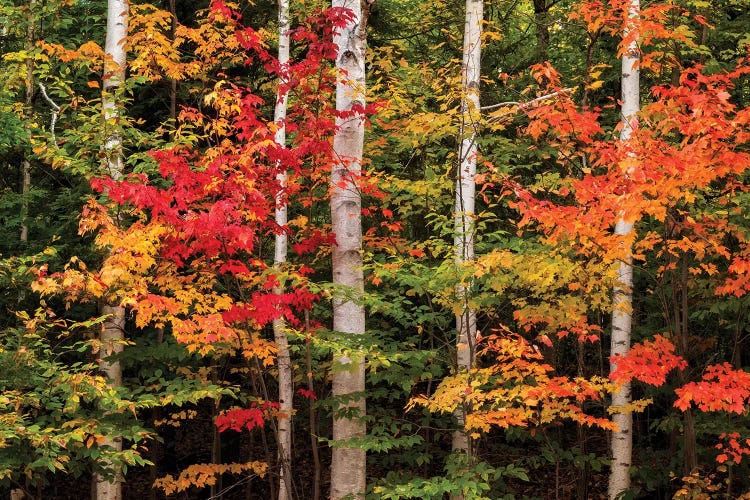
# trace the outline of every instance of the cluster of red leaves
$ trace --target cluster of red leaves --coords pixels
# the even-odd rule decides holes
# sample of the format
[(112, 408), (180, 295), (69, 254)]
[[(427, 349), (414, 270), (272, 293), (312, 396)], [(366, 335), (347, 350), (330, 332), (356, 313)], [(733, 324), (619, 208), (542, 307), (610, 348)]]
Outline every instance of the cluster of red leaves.
[(317, 229), (313, 229), (305, 236), (292, 245), (293, 251), (299, 255), (314, 253), (322, 246), (329, 246), (335, 244), (335, 235)]
[[(296, 97), (284, 123), (291, 140), (287, 147), (274, 142), (275, 131), (280, 124), (265, 119), (261, 113), (262, 99), (239, 84), (225, 81), (215, 87), (211, 99), (212, 110), (208, 112), (185, 108), (180, 116), (193, 124), (202, 124), (211, 134), (221, 133), (217, 143), (205, 150), (182, 147), (151, 153), (159, 166), (159, 176), (131, 175), (122, 180), (104, 178), (92, 180), (92, 188), (107, 195), (108, 203), (135, 208), (147, 226), (162, 226), (168, 228), (158, 248), (160, 268), (149, 270), (151, 274), (178, 273), (182, 278), (169, 282), (172, 287), (203, 277), (203, 289), (212, 286), (205, 276), (230, 277), (239, 287), (227, 305), (227, 295), (220, 296), (221, 305), (204, 303), (200, 305), (215, 327), (207, 336), (200, 333), (200, 311), (192, 312), (189, 322), (175, 318), (186, 334), (178, 337), (185, 342), (192, 335), (197, 341), (226, 340), (227, 335), (216, 334), (247, 323), (258, 328), (282, 316), (295, 325), (298, 312), (310, 308), (317, 297), (302, 282), (310, 269), (303, 266), (297, 273), (290, 267), (296, 286), (278, 294), (279, 280), (263, 261), (252, 257), (259, 239), (283, 231), (298, 239), (291, 246), (299, 254), (314, 252), (335, 242), (335, 235), (313, 228), (305, 228), (296, 236), (289, 227), (278, 227), (273, 217), (276, 204), (297, 198), (302, 191), (325, 176), (332, 163), (331, 138), (335, 130), (335, 110), (331, 105), (336, 78), (329, 60), (337, 54), (332, 38), (334, 31), (347, 24), (352, 15), (349, 9), (332, 9), (310, 19), (305, 26), (293, 30), (292, 38), (307, 49), (304, 57), (283, 68), (263, 47), (258, 33), (242, 25), (242, 17), (221, 0), (213, 0), (209, 18), (233, 27), (237, 45), (266, 66), (268, 71), (279, 76), (282, 89)], [(163, 284), (149, 293), (130, 298), (131, 308), (170, 318), (178, 308), (174, 302), (187, 295), (177, 289), (164, 289)], [(277, 176), (283, 172), (288, 174), (286, 185), (280, 186)], [(84, 221), (88, 230), (106, 228)], [(194, 292), (188, 300), (196, 301)]]
[(296, 392), (302, 396), (312, 401), (313, 401), (317, 400), (317, 396), (313, 390), (306, 389), (302, 388), (299, 388)]
[(684, 411), (694, 404), (704, 411), (725, 411), (740, 414), (744, 413), (750, 400), (750, 373), (743, 370), (736, 370), (728, 363), (709, 366), (704, 373), (701, 381), (688, 383), (675, 391), (678, 397), (674, 405)]
[(228, 430), (233, 430), (239, 432), (245, 429), (249, 431), (257, 427), (263, 428), (266, 419), (270, 418), (275, 410), (278, 410), (280, 404), (272, 402), (264, 402), (260, 403), (252, 402), (250, 408), (235, 408), (222, 413), (215, 420), (215, 424), (220, 432)]
[(717, 463), (723, 463), (730, 460), (735, 464), (739, 464), (744, 456), (750, 455), (750, 439), (741, 439), (740, 434), (736, 432), (725, 434), (721, 434), (719, 437), (720, 440), (725, 440), (726, 444), (720, 442), (715, 447), (721, 452), (716, 456)]
[(715, 289), (718, 295), (732, 295), (738, 298), (743, 296), (750, 292), (750, 259), (745, 256), (736, 256), (732, 261), (728, 267), (729, 275), (724, 283)]
[(656, 386), (663, 385), (669, 372), (676, 368), (681, 370), (687, 368), (687, 362), (681, 357), (675, 354), (675, 345), (663, 336), (656, 334), (653, 341), (647, 340), (639, 344), (634, 344), (626, 356), (614, 356), (609, 359), (616, 367), (609, 375), (611, 380), (615, 383), (620, 384), (629, 382), (634, 379)]

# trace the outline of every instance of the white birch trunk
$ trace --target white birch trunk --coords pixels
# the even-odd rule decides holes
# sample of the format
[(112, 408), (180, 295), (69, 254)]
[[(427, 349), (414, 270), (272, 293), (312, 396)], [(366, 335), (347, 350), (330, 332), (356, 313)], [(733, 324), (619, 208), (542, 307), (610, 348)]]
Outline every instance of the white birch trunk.
[[(279, 500), (291, 500), (293, 496), (291, 464), (292, 428), (291, 423), (293, 392), (292, 366), (285, 326), (285, 322), (281, 317), (273, 321), (274, 338), (278, 349), (277, 355), (279, 392), (279, 412), (277, 420), (277, 437), (279, 472)], [(287, 179), (286, 173), (281, 172), (276, 175), (281, 190), (276, 194), (275, 221), (284, 230), (275, 236), (274, 266), (279, 270), (287, 260), (288, 237), (285, 231), (288, 220), (284, 189)], [(279, 44), (278, 59), (280, 67), (279, 83), (286, 82), (290, 47), (289, 26), (289, 0), (279, 0)], [(284, 148), (286, 139), (285, 121), (287, 109), (287, 93), (278, 88), (274, 119), (278, 127), (275, 136), (275, 142)], [(280, 287), (273, 291), (278, 294), (283, 293)]]
[[(355, 298), (363, 293), (361, 196), (358, 188), (364, 140), (364, 117), (356, 114), (348, 119), (337, 118), (333, 147), (336, 158), (332, 167), (331, 218), (336, 240), (332, 253), (333, 282)], [(355, 18), (335, 35), (334, 42), (338, 47), (336, 66), (340, 73), (336, 91), (336, 109), (341, 112), (350, 111), (353, 107), (365, 105), (365, 66), (366, 32), (360, 0), (333, 0), (331, 6), (350, 9)], [(367, 431), (363, 419), (366, 411), (364, 395), (365, 381), (365, 367), (361, 352), (351, 355), (345, 353), (334, 356), (333, 379), (333, 397), (341, 397), (351, 394), (362, 394), (361, 398), (346, 404), (353, 411), (353, 418), (333, 418), (333, 440), (340, 441), (363, 437)], [(343, 446), (332, 449), (331, 484), (331, 499), (348, 498), (363, 499), (366, 485), (366, 458), (364, 449)], [(348, 297), (337, 296), (333, 301), (333, 330), (346, 334), (359, 335), (365, 332), (365, 308)]]
[[(108, 315), (108, 319), (103, 323), (101, 335), (102, 349), (100, 356), (99, 369), (107, 376), (110, 386), (115, 387), (122, 385), (122, 373), (119, 361), (109, 359), (122, 351), (122, 341), (124, 337), (125, 315), (124, 307), (119, 306), (103, 305), (100, 312), (104, 315)], [(95, 474), (95, 488), (97, 500), (122, 500), (121, 484), (123, 479), (119, 471), (114, 478), (108, 479), (101, 474)], [(118, 436), (107, 436), (103, 446), (110, 447), (117, 451), (122, 451), (122, 439)], [(103, 460), (99, 465), (109, 469), (113, 464)]]
[(124, 44), (127, 36), (129, 8), (128, 0), (108, 0), (107, 21), (107, 28), (105, 46), (106, 58), (103, 77), (102, 107), (106, 133), (104, 148), (106, 165), (109, 175), (117, 181), (122, 175), (123, 169), (122, 146), (122, 139), (116, 128), (116, 121), (119, 115), (116, 99), (116, 93), (125, 81), (126, 55)]
[[(455, 260), (458, 267), (474, 259), (475, 221), (475, 180), (478, 150), (476, 143), (480, 114), (481, 41), (483, 11), (483, 0), (466, 0), (465, 25), (463, 51), (461, 121), (455, 199), (454, 242)], [(462, 302), (461, 313), (456, 316), (457, 339), (457, 371), (469, 371), (473, 365), (476, 334), (476, 312), (468, 306), (469, 292), (467, 286), (459, 285), (456, 289), (457, 300)], [(455, 413), (459, 428), (454, 431), (452, 447), (454, 453), (470, 454), (470, 442), (464, 428), (466, 408), (459, 408)]]
[[(609, 481), (609, 499), (614, 500), (630, 488), (630, 468), (632, 461), (632, 412), (623, 408), (630, 405), (632, 399), (630, 383), (622, 385), (612, 396), (612, 405), (615, 410), (612, 417), (619, 430), (612, 432), (611, 448), (612, 460)], [(630, 351), (632, 325), (633, 283), (632, 246), (623, 251), (624, 257), (617, 265), (617, 281), (613, 289), (613, 311), (612, 315), (611, 356), (625, 355)], [(627, 51), (622, 58), (622, 126), (620, 140), (627, 141), (637, 123), (637, 114), (640, 110), (639, 85), (639, 50), (636, 41), (630, 43)], [(633, 223), (620, 218), (616, 223), (615, 234), (627, 237), (633, 230)], [(639, 0), (631, 0), (629, 11), (630, 19), (636, 19), (639, 15), (640, 7)], [(636, 28), (632, 25), (627, 27), (626, 34)], [(616, 368), (615, 363), (611, 363), (610, 372)]]
[[(106, 57), (103, 79), (102, 110), (107, 135), (103, 147), (107, 171), (111, 178), (116, 180), (121, 178), (123, 171), (122, 140), (115, 123), (119, 115), (116, 99), (116, 93), (125, 80), (126, 55), (124, 45), (127, 33), (129, 6), (127, 0), (108, 0), (106, 41), (105, 46)], [(103, 324), (101, 336), (102, 346), (100, 369), (107, 377), (114, 388), (122, 385), (122, 374), (119, 361), (109, 359), (123, 350), (121, 341), (124, 337), (125, 311), (120, 305), (104, 304), (100, 312), (108, 317)], [(114, 478), (108, 479), (100, 474), (95, 474), (94, 480), (97, 500), (121, 500), (122, 494), (121, 485), (122, 475), (118, 473)], [(104, 444), (119, 452), (123, 448), (120, 436), (108, 436)], [(101, 466), (109, 469), (112, 465), (104, 461)]]

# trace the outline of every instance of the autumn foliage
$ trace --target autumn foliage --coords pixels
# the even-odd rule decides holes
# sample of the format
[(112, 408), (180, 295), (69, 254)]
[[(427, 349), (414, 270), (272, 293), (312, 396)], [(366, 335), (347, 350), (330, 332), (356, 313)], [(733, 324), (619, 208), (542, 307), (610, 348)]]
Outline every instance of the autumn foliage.
[[(371, 493), (388, 498), (435, 498), (445, 494), (497, 498), (516, 493), (551, 496), (525, 474), (536, 469), (559, 497), (572, 494), (572, 484), (604, 483), (607, 438), (616, 410), (636, 414), (634, 432), (646, 436), (632, 466), (637, 485), (679, 493), (719, 473), (727, 498), (734, 494), (732, 470), (748, 470), (750, 375), (743, 360), (750, 286), (750, 247), (747, 227), (750, 109), (747, 105), (750, 61), (746, 53), (720, 68), (703, 53), (710, 7), (697, 14), (673, 3), (649, 3), (634, 20), (625, 0), (545, 4), (548, 9), (505, 29), (486, 19), (486, 59), (498, 58), (493, 45), (512, 41), (496, 51), (510, 58), (525, 42), (529, 26), (551, 27), (562, 68), (528, 57), (514, 74), (483, 75), (478, 141), (476, 256), (457, 263), (454, 257), (453, 197), (461, 99), (459, 49), (449, 2), (386, 2), (369, 12), (375, 32), (367, 58), (369, 99), (346, 113), (336, 113), (337, 52), (332, 36), (353, 19), (349, 9), (316, 10), (304, 1), (293, 24), (291, 62), (282, 66), (273, 54), (272, 29), (250, 27), (266, 8), (213, 0), (207, 9), (185, 24), (153, 4), (131, 4), (127, 85), (116, 96), (122, 108), (118, 120), (101, 119), (100, 79), (107, 57), (95, 41), (38, 40), (32, 48), (4, 56), (18, 85), (30, 60), (46, 94), (36, 94), (36, 115), (0, 92), (0, 110), (26, 124), (0, 146), (11, 151), (7, 165), (33, 156), (36, 169), (62, 184), (80, 182), (75, 201), (78, 252), (70, 249), (71, 234), (49, 236), (32, 256), (0, 259), (0, 278), (9, 315), (0, 350), (0, 455), (7, 456), (0, 482), (41, 490), (60, 475), (101, 473), (103, 458), (121, 468), (144, 468), (175, 451), (161, 439), (212, 439), (211, 450), (161, 471), (153, 486), (168, 496), (262, 478), (269, 486), (280, 471), (273, 435), (282, 416), (295, 423), (292, 480), (321, 489), (331, 447), (353, 446), (368, 450)], [(337, 243), (327, 205), (332, 188), (357, 189), (362, 196), (364, 292), (360, 294), (330, 283), (329, 257)], [(329, 439), (334, 415), (351, 413), (352, 396), (331, 398), (332, 359), (350, 359), (366, 357), (367, 434), (343, 444)], [(646, 87), (630, 139), (620, 140), (621, 117), (612, 65), (595, 58), (614, 59), (637, 40)], [(633, 292), (634, 342), (627, 356), (609, 357), (603, 343), (609, 336), (617, 264), (632, 258), (636, 277)], [(336, 119), (364, 120), (368, 128), (362, 177), (330, 184)], [(111, 388), (96, 364), (115, 350), (97, 339), (105, 319), (92, 311), (104, 304), (124, 307), (125, 315), (124, 387)], [(331, 329), (330, 299), (351, 296), (368, 311), (367, 332), (353, 340)], [(277, 353), (270, 326), (279, 319), (290, 344), (294, 410), (280, 411)], [(107, 156), (100, 143), (114, 133), (125, 143), (126, 173), (114, 178), (97, 165)], [(138, 99), (167, 90), (176, 105), (173, 117), (151, 117)], [(464, 460), (447, 452), (458, 409), (474, 455)], [(471, 345), (455, 344), (454, 315), (468, 309), (478, 312)], [(684, 471), (676, 457), (691, 423), (701, 471)], [(272, 242), (279, 233), (289, 236), (289, 259), (274, 266)], [(610, 408), (611, 394), (630, 383), (636, 400), (625, 408)], [(273, 122), (272, 110), (280, 94), (289, 94), (289, 108), (284, 123)], [(389, 24), (404, 26), (411, 14), (420, 14), (414, 33), (389, 33)], [(456, 368), (457, 350), (473, 349), (471, 368)], [(125, 448), (119, 453), (104, 445), (108, 435), (123, 437)], [(289, 209), (289, 223), (278, 225), (273, 212), (282, 204)], [(626, 236), (612, 231), (619, 218), (635, 226)], [(433, 53), (414, 56), (425, 36)], [(680, 491), (668, 474), (685, 475)], [(274, 140), (283, 124), (288, 144)], [(298, 478), (315, 467), (318, 479)], [(22, 204), (0, 206), (5, 216)]]

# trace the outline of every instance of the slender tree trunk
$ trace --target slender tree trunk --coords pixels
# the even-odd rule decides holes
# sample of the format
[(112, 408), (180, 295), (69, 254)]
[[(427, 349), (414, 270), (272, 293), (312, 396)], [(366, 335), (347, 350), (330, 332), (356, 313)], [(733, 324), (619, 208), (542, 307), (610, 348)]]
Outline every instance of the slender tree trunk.
[(106, 133), (104, 148), (106, 167), (110, 176), (116, 180), (121, 178), (123, 170), (122, 138), (118, 131), (116, 122), (120, 114), (117, 104), (117, 93), (125, 79), (126, 55), (124, 45), (127, 34), (129, 7), (128, 0), (108, 0), (107, 21), (107, 29), (105, 47), (106, 60), (103, 78), (103, 85), (102, 104)]
[[(576, 496), (577, 500), (584, 500), (589, 498), (588, 491), (588, 486), (590, 481), (589, 472), (589, 465), (585, 462), (580, 468), (576, 480)], [(577, 375), (582, 378), (586, 377), (585, 364), (585, 351), (586, 343), (578, 341), (577, 344)], [(583, 456), (587, 454), (587, 441), (586, 428), (581, 424), (577, 424), (577, 441), (580, 452)]]
[(21, 212), (22, 210), (22, 222), (20, 234), (20, 240), (23, 244), (28, 242), (28, 226), (29, 204), (29, 197), (31, 186), (31, 163), (28, 158), (24, 158), (22, 165), (22, 181), (21, 185), (22, 203)]
[[(216, 426), (214, 424), (212, 431), (211, 454), (211, 464), (221, 464), (222, 462), (221, 434)], [(223, 489), (223, 479), (222, 475), (218, 475), (215, 483), (210, 486), (210, 499), (220, 500), (224, 497), (220, 493)], [(214, 409), (214, 415), (212, 415), (212, 420), (214, 422), (219, 411), (218, 403)]]
[[(481, 66), (480, 60), (483, 11), (483, 0), (466, 0), (464, 43), (463, 47), (462, 90), (460, 140), (457, 163), (458, 167), (456, 182), (454, 230), (454, 247), (456, 264), (460, 269), (466, 261), (474, 260), (475, 220), (475, 180), (478, 150), (476, 143), (480, 113), (480, 102), (479, 97)], [(457, 300), (462, 301), (461, 313), (456, 315), (457, 341), (457, 368), (458, 372), (470, 370), (473, 366), (476, 334), (476, 312), (468, 306), (470, 289), (467, 285), (459, 284), (456, 288)], [(464, 427), (466, 413), (469, 408), (460, 408), (455, 412), (458, 428), (453, 432), (452, 452), (471, 455), (470, 441)]]
[[(310, 436), (311, 450), (313, 461), (313, 487), (312, 494), (308, 497), (312, 500), (320, 500), (321, 488), (321, 476), (322, 468), (319, 454), (318, 427), (317, 413), (314, 401), (310, 398), (309, 403), (309, 416)], [(307, 390), (314, 395), (315, 385), (314, 387), (312, 360), (311, 345), (307, 341), (305, 356), (306, 360)], [(309, 311), (305, 311), (305, 331), (309, 332), (310, 328)]]
[[(363, 12), (360, 0), (332, 0), (332, 7), (350, 9), (354, 18), (334, 35), (334, 42), (338, 48), (336, 66), (340, 73), (336, 91), (336, 109), (340, 112), (356, 111), (353, 115), (345, 118), (337, 117), (333, 147), (336, 158), (332, 167), (331, 220), (336, 239), (332, 254), (333, 283), (347, 290), (347, 295), (333, 298), (333, 329), (338, 332), (355, 336), (365, 333), (365, 309), (357, 300), (363, 291), (361, 197), (359, 187), (364, 137), (364, 119), (361, 112), (365, 105), (366, 8)], [(340, 442), (363, 437), (367, 431), (363, 419), (367, 410), (364, 396), (365, 382), (365, 366), (362, 352), (352, 349), (333, 357), (333, 397), (338, 398), (354, 395), (351, 401), (345, 404), (347, 416), (339, 415), (344, 408), (336, 408), (333, 421), (333, 439)], [(331, 482), (330, 499), (346, 498), (363, 499), (366, 485), (366, 454), (361, 448), (345, 445), (334, 447), (332, 451)]]
[[(107, 29), (105, 45), (106, 60), (103, 78), (102, 105), (106, 134), (103, 150), (105, 157), (107, 173), (116, 181), (123, 175), (122, 140), (115, 123), (119, 115), (116, 99), (116, 93), (123, 83), (125, 78), (126, 55), (124, 45), (127, 32), (129, 6), (127, 0), (108, 0), (107, 21)], [(117, 304), (103, 304), (100, 312), (108, 317), (103, 324), (101, 336), (102, 346), (100, 369), (107, 377), (114, 388), (122, 385), (122, 373), (119, 361), (111, 359), (122, 351), (122, 341), (124, 337), (125, 311), (123, 307)], [(95, 474), (96, 494), (97, 500), (122, 500), (122, 475), (118, 470), (114, 477), (108, 479), (102, 474)], [(122, 451), (122, 439), (118, 436), (107, 436), (104, 446), (118, 451)], [(99, 465), (105, 468), (111, 468), (112, 464), (104, 461)]]
[[(99, 365), (100, 370), (104, 373), (112, 387), (118, 387), (122, 385), (122, 373), (119, 360), (111, 359), (122, 351), (122, 341), (124, 337), (125, 316), (123, 307), (105, 304), (101, 308), (101, 314), (108, 316), (103, 325), (101, 335), (102, 349), (100, 353), (101, 359)], [(122, 500), (121, 484), (123, 479), (121, 474), (118, 470), (114, 477), (107, 478), (101, 473), (95, 474), (96, 500)], [(116, 451), (122, 451), (122, 441), (120, 437), (115, 435), (108, 435), (105, 440), (103, 446), (112, 448)], [(113, 464), (103, 459), (99, 465), (105, 468), (111, 468)]]
[[(279, 411), (277, 421), (277, 458), (279, 465), (279, 500), (291, 500), (293, 496), (292, 478), (291, 474), (292, 426), (291, 420), (293, 396), (293, 383), (291, 357), (283, 317), (273, 321), (274, 338), (277, 345), (278, 378), (279, 388)], [(288, 237), (286, 232), (287, 218), (287, 205), (284, 191), (287, 180), (286, 172), (278, 172), (277, 177), (280, 190), (277, 194), (275, 216), (276, 222), (281, 229), (275, 237), (274, 265), (279, 270), (287, 260)], [(289, 0), (279, 0), (279, 42), (278, 59), (280, 67), (279, 84), (285, 83), (289, 58), (290, 43), (289, 30)], [(284, 148), (286, 140), (286, 130), (284, 122), (286, 118), (287, 106), (287, 92), (278, 88), (274, 118), (278, 128), (275, 135), (275, 142)], [(282, 289), (277, 287), (274, 291), (278, 294), (282, 293)]]
[[(159, 476), (159, 465), (160, 459), (163, 453), (163, 448), (162, 443), (155, 439), (150, 444), (149, 450), (150, 456), (150, 461), (154, 464), (149, 469), (149, 480), (152, 485)], [(162, 419), (162, 408), (157, 406), (152, 409), (152, 418), (154, 422)], [(163, 344), (164, 334), (164, 328), (160, 327), (157, 331), (157, 339), (156, 337), (157, 346)], [(159, 491), (155, 488), (150, 488), (149, 495), (149, 500), (157, 500)]]
[[(677, 352), (684, 360), (689, 360), (689, 313), (688, 290), (688, 257), (687, 253), (681, 253), (676, 268), (673, 274), (673, 308)], [(698, 466), (696, 431), (692, 409), (690, 408), (682, 412), (683, 422), (683, 448), (684, 474), (688, 477)], [(685, 370), (679, 370), (678, 379), (681, 387), (688, 383), (689, 377)]]
[[(169, 78), (170, 89), (169, 90), (170, 112), (170, 119), (172, 122), (172, 126), (176, 129), (177, 127), (176, 123), (177, 117), (177, 79)], [(169, 0), (169, 10), (172, 17), (171, 22), (170, 35), (170, 39), (174, 42), (176, 35), (177, 21), (176, 4), (176, 0)]]
[[(31, 148), (29, 144), (29, 150), (25, 153), (21, 168), (21, 192), (22, 196), (20, 242), (25, 245), (28, 241), (29, 196), (31, 185), (31, 163), (28, 157)], [(27, 125), (33, 117), (34, 84), (33, 77), (34, 63), (29, 56), (25, 61), (26, 72), (24, 112)], [(27, 15), (27, 28), (25, 48), (29, 55), (33, 51), (36, 39), (34, 10), (36, 6), (36, 0), (29, 0)], [(30, 498), (22, 488), (15, 488), (10, 491), (10, 500), (22, 500)], [(18, 299), (19, 303), (25, 299), (26, 293), (22, 289), (19, 293)], [(7, 21), (3, 25), (3, 40), (7, 35)]]
[[(612, 395), (613, 419), (619, 429), (612, 433), (611, 448), (612, 460), (609, 481), (609, 498), (613, 500), (630, 488), (630, 468), (632, 461), (632, 413), (627, 407), (632, 400), (630, 383), (625, 383)], [(623, 258), (617, 264), (617, 281), (613, 290), (613, 302), (611, 348), (611, 356), (626, 355), (630, 349), (632, 323), (633, 287), (632, 247), (630, 243), (623, 253)], [(622, 123), (621, 140), (627, 142), (637, 124), (637, 114), (640, 109), (639, 51), (636, 41), (632, 41), (622, 58)], [(616, 223), (615, 234), (626, 237), (633, 231), (633, 222), (620, 218)], [(631, 20), (637, 20), (640, 8), (639, 0), (630, 0), (629, 15)], [(632, 24), (626, 28), (626, 33), (637, 28)], [(610, 372), (616, 368), (616, 364), (611, 361)]]
[(549, 29), (549, 12), (550, 8), (547, 4), (547, 0), (533, 0), (536, 34), (536, 49), (538, 61), (542, 62), (547, 60), (550, 34)]
[[(29, 150), (25, 154), (22, 162), (21, 183), (21, 189), (22, 201), (21, 212), (22, 222), (20, 234), (20, 241), (24, 244), (28, 242), (28, 228), (29, 196), (31, 185), (31, 163), (29, 157), (31, 148), (29, 144)], [(30, 56), (25, 59), (26, 78), (25, 89), (24, 114), (28, 124), (32, 118), (33, 112), (34, 88), (34, 75), (33, 77), (34, 63)], [(29, 0), (27, 15), (27, 21), (25, 47), (28, 54), (31, 54), (34, 48), (36, 40), (35, 25), (35, 16), (34, 11), (36, 7), (36, 0)]]

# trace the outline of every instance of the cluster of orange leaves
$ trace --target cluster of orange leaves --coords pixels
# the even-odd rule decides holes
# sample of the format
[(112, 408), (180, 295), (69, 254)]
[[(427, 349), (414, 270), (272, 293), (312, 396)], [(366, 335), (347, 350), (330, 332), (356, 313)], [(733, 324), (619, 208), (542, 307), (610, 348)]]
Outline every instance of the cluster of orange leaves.
[(267, 468), (267, 463), (252, 461), (254, 462), (223, 464), (195, 464), (188, 467), (180, 473), (177, 479), (170, 475), (157, 479), (154, 483), (154, 487), (163, 490), (167, 496), (184, 491), (192, 487), (196, 487), (201, 488), (215, 485), (219, 476), (223, 474), (239, 474), (251, 472), (264, 478)]
[(451, 413), (460, 408), (466, 409), (465, 429), (474, 437), (494, 426), (505, 428), (515, 426), (535, 428), (566, 419), (584, 425), (613, 429), (614, 425), (609, 418), (595, 416), (587, 413), (583, 407), (588, 403), (597, 403), (603, 408), (603, 397), (611, 386), (607, 380), (595, 377), (588, 379), (580, 377), (554, 376), (552, 367), (544, 362), (540, 349), (519, 335), (505, 331), (482, 339), (481, 359), (488, 362), (487, 368), (476, 368), (458, 373), (443, 380), (433, 394), (413, 397), (408, 407), (422, 406), (433, 412)]
[(735, 369), (728, 363), (709, 366), (705, 371), (700, 382), (690, 382), (675, 390), (678, 397), (675, 403), (676, 407), (685, 410), (694, 404), (703, 411), (724, 411), (739, 414), (743, 414), (750, 403), (750, 373)]
[[(521, 214), (520, 227), (534, 226), (544, 234), (544, 242), (555, 248), (566, 248), (579, 258), (599, 261), (606, 267), (629, 257), (642, 262), (655, 257), (665, 262), (658, 270), (659, 275), (673, 271), (682, 255), (692, 257), (689, 274), (711, 276), (720, 283), (714, 290), (718, 295), (744, 296), (750, 289), (750, 250), (745, 229), (730, 221), (727, 213), (741, 214), (741, 206), (732, 207), (735, 194), (748, 192), (743, 180), (750, 166), (750, 154), (745, 147), (750, 139), (750, 109), (737, 106), (730, 93), (736, 82), (750, 75), (750, 57), (744, 57), (732, 71), (710, 74), (700, 66), (683, 70), (678, 84), (651, 88), (653, 101), (643, 106), (628, 142), (616, 139), (617, 129), (608, 132), (600, 125), (599, 109), (580, 109), (560, 84), (560, 76), (546, 64), (533, 69), (536, 80), (548, 86), (540, 92), (558, 96), (525, 110), (530, 120), (526, 132), (533, 140), (555, 148), (557, 162), (570, 172), (578, 172), (542, 194), (509, 181), (507, 193), (516, 194), (513, 203)], [(674, 5), (652, 4), (635, 17), (629, 10), (630, 1), (592, 1), (583, 3), (572, 17), (584, 23), (591, 34), (606, 32), (620, 37), (620, 56), (637, 35), (640, 48), (650, 45), (656, 49), (640, 55), (640, 68), (659, 72), (664, 63), (673, 64), (668, 55), (658, 50), (658, 45), (672, 41), (692, 45), (688, 29), (666, 29), (666, 18), (687, 20), (691, 15)], [(688, 383), (676, 390), (675, 407), (686, 411), (692, 404), (704, 411), (745, 412), (750, 400), (750, 374), (727, 363), (708, 367), (700, 381)], [(687, 367), (686, 360), (676, 354), (674, 345), (662, 335), (635, 345), (627, 356), (613, 359), (612, 384), (621, 384), (635, 379), (656, 386), (664, 385), (670, 371)], [(612, 229), (618, 219), (633, 223), (645, 218), (675, 229), (661, 233), (637, 229), (624, 236), (613, 234)], [(718, 196), (716, 214), (692, 209), (707, 189)], [(735, 450), (734, 461), (744, 453), (734, 437), (727, 450)], [(614, 275), (602, 273), (602, 281), (614, 282)], [(538, 319), (532, 315), (529, 321), (518, 313), (520, 319), (531, 325)], [(706, 23), (701, 16), (691, 16), (699, 23)]]
[(657, 334), (653, 341), (649, 340), (634, 345), (626, 356), (617, 356), (610, 359), (617, 366), (610, 374), (610, 379), (614, 382), (620, 384), (635, 379), (654, 386), (662, 386), (666, 381), (667, 375), (675, 368), (682, 370), (687, 367), (687, 362), (681, 357), (675, 354), (675, 345), (666, 338)]
[(718, 439), (726, 441), (726, 444), (720, 443), (716, 444), (716, 449), (720, 451), (716, 458), (717, 462), (722, 463), (726, 462), (730, 460), (735, 464), (739, 464), (744, 456), (750, 455), (750, 439), (741, 439), (740, 434), (736, 432), (721, 434)]

